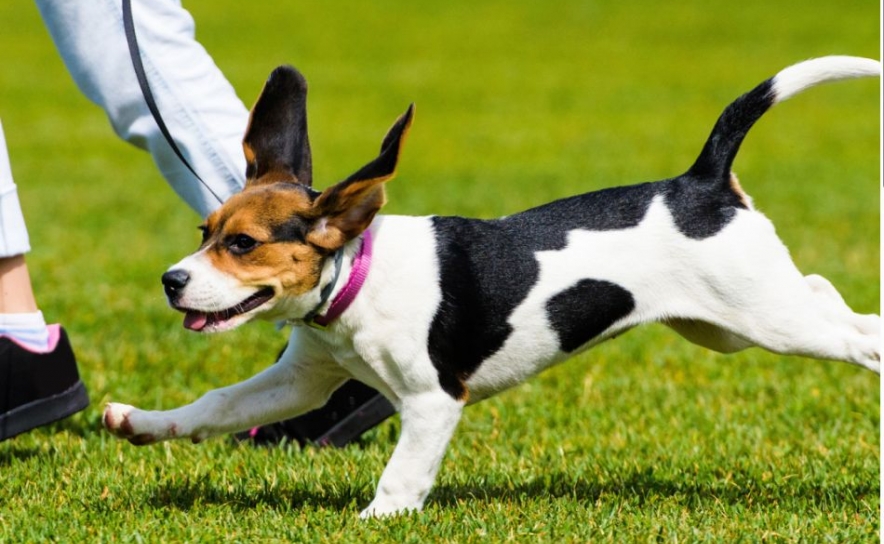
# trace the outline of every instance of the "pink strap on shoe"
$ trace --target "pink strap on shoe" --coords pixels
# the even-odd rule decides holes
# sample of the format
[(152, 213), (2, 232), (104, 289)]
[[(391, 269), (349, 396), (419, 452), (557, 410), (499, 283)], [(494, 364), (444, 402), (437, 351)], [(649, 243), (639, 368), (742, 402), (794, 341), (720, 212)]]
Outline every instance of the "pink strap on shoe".
[(14, 343), (23, 349), (31, 352), (41, 354), (54, 352), (57, 346), (61, 335), (60, 332), (60, 324), (47, 325), (48, 337), (48, 341), (46, 349), (35, 349), (32, 347), (24, 344), (14, 337), (8, 334), (0, 334), (0, 337), (5, 337), (10, 339)]

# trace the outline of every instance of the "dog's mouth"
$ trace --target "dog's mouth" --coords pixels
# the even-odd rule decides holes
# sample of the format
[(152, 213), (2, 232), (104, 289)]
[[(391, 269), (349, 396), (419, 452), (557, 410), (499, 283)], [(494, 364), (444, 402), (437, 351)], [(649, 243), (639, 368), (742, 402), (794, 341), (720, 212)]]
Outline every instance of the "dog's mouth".
[(265, 287), (230, 308), (218, 311), (208, 312), (184, 308), (177, 308), (185, 313), (183, 326), (190, 330), (200, 332), (208, 330), (221, 330), (226, 329), (225, 325), (237, 316), (247, 313), (261, 306), (274, 297), (274, 290), (270, 287)]

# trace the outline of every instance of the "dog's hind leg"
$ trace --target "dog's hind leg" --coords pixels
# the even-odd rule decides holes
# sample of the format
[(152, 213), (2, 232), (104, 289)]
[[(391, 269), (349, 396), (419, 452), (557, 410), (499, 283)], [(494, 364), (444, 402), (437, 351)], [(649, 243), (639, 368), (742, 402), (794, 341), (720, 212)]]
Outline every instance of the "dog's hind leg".
[(837, 290), (828, 280), (821, 276), (816, 274), (805, 276), (805, 280), (810, 287), (817, 299), (818, 304), (831, 307), (833, 311), (841, 312), (851, 320), (859, 331), (869, 335), (878, 335), (880, 332), (880, 319), (878, 315), (870, 314), (857, 314), (848, 306), (841, 295)]
[(854, 312), (830, 283), (822, 277), (814, 275), (802, 277), (790, 262), (773, 278), (756, 278), (751, 289), (738, 298), (730, 297), (717, 311), (717, 325), (733, 336), (773, 352), (822, 359), (844, 361), (880, 373), (880, 317), (876, 315), (862, 315)]
[(800, 272), (769, 220), (756, 211), (739, 212), (732, 224), (713, 238), (684, 246), (685, 254), (676, 254), (676, 259), (689, 259), (691, 266), (678, 268), (671, 282), (671, 289), (660, 296), (669, 306), (660, 311), (662, 321), (696, 343), (724, 352), (736, 351), (751, 346), (758, 346), (777, 353), (848, 362), (880, 373), (880, 318), (876, 315), (861, 315), (853, 311), (829, 282), (818, 275), (806, 276)]
[(410, 510), (420, 510), (432, 486), (451, 437), (460, 419), (464, 402), (453, 398), (441, 389), (402, 398), (400, 408), (402, 430), (399, 441), (379, 481), (375, 498), (359, 516), (363, 518), (389, 515)]
[(166, 411), (144, 411), (125, 404), (110, 403), (106, 406), (102, 420), (105, 427), (112, 433), (137, 445), (142, 445), (175, 438), (189, 438), (195, 443), (214, 435), (236, 432), (296, 416), (323, 405), (334, 390), (342, 384), (346, 377), (326, 372), (328, 365), (285, 363), (285, 354), (280, 362), (247, 380), (235, 385), (211, 391), (189, 405)]
[[(854, 312), (845, 302), (843, 298), (829, 281), (817, 274), (804, 277), (804, 283), (810, 291), (809, 299), (798, 301), (794, 310), (805, 313), (796, 320), (793, 316), (785, 318), (781, 329), (775, 328), (768, 345), (762, 345), (774, 351), (843, 361), (859, 365), (880, 374), (880, 343), (881, 321), (878, 315), (871, 314), (865, 315)], [(796, 327), (787, 331), (788, 326)]]

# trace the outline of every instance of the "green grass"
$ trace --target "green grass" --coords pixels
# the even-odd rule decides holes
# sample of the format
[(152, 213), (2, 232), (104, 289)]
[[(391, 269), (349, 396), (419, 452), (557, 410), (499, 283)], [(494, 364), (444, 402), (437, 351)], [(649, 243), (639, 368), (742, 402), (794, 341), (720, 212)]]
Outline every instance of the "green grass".
[[(146, 155), (116, 140), (102, 113), (79, 94), (62, 66), (31, 2), (1, 2), (0, 7), (0, 108), (34, 248), (28, 259), (45, 316), (67, 325), (94, 403), (80, 416), (0, 444), (0, 542), (184, 542), (236, 541), (417, 542), (875, 542), (880, 537), (879, 379), (849, 366), (775, 356), (756, 350), (725, 357), (694, 347), (660, 326), (636, 330), (503, 395), (467, 409), (424, 512), (389, 520), (357, 521), (396, 440), (398, 421), (389, 421), (347, 450), (239, 447), (223, 437), (196, 446), (182, 442), (139, 448), (114, 440), (99, 427), (100, 410), (109, 399), (151, 408), (173, 408), (217, 387), (244, 379), (269, 364), (285, 338), (268, 324), (252, 325), (226, 335), (203, 337), (183, 331), (179, 315), (167, 310), (157, 278), (165, 268), (197, 245), (197, 218), (167, 189)], [(417, 103), (417, 116), (397, 179), (389, 185), (389, 213), (498, 216), (577, 192), (676, 175), (691, 163), (723, 105), (791, 62), (828, 53), (878, 56), (878, 5), (871, 2), (651, 2), (519, 1), (247, 3), (230, 0), (186, 1), (197, 22), (198, 36), (246, 102), (251, 103), (272, 67), (283, 62), (297, 65), (308, 76), (315, 178), (320, 187), (342, 178), (374, 156), (382, 133), (411, 100)], [(769, 112), (750, 134), (735, 165), (744, 187), (773, 221), (802, 269), (831, 278), (858, 312), (879, 312), (879, 82), (864, 80), (815, 89)]]

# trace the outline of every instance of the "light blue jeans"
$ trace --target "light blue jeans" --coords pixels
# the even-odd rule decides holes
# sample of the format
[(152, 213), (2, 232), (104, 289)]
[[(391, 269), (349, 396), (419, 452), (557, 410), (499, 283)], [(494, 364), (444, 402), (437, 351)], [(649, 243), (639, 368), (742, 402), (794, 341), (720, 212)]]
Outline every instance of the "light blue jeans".
[[(245, 164), (241, 143), (248, 121), (248, 111), (206, 51), (195, 39), (193, 19), (177, 0), (132, 0), (133, 19), (145, 70), (163, 119), (181, 151), (214, 193), (225, 199), (240, 190), (244, 182)], [(205, 218), (220, 203), (179, 160), (161, 134), (145, 103), (133, 69), (124, 33), (120, 0), (36, 0), (37, 6), (66, 66), (80, 90), (105, 111), (116, 133), (124, 140), (150, 152), (161, 173), (176, 192), (191, 208)], [(29, 251), (28, 239), (9, 165), (2, 130), (0, 126), (0, 258)]]

